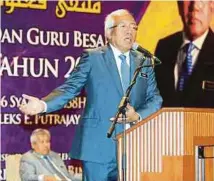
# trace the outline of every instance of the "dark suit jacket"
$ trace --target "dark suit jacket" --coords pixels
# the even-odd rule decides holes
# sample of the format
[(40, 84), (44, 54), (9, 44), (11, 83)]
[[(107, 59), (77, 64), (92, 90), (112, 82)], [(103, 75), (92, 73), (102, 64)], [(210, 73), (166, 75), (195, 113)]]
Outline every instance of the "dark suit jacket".
[(165, 38), (160, 40), (156, 48), (155, 55), (162, 61), (162, 65), (156, 67), (156, 76), (159, 89), (161, 94), (163, 98), (163, 106), (171, 107), (180, 107), (178, 106), (187, 107), (214, 107), (214, 91), (206, 90), (202, 90), (202, 82), (208, 80), (214, 82), (214, 34), (210, 28), (207, 36), (201, 49), (196, 63), (193, 70), (191, 77), (190, 77), (187, 85), (182, 93), (177, 92), (174, 87), (175, 83), (174, 76), (174, 69), (176, 62), (179, 49), (182, 43), (182, 32), (178, 32)]
[[(47, 104), (47, 113), (60, 109), (69, 101), (79, 94), (82, 88), (85, 87), (85, 91), (87, 95), (86, 107), (85, 108), (79, 124), (76, 128), (71, 150), (70, 154), (72, 158), (80, 159), (81, 160), (102, 163), (116, 162), (116, 142), (112, 139), (107, 138), (107, 132), (111, 124), (110, 118), (116, 114), (120, 101), (123, 96), (123, 91), (119, 74), (112, 50), (109, 45), (106, 46), (97, 48), (97, 49), (84, 52), (78, 65), (64, 84), (59, 87), (44, 99)], [(130, 103), (141, 116), (143, 119), (161, 108), (162, 100), (156, 82), (153, 68), (147, 67), (142, 69), (143, 72), (147, 74), (147, 78), (139, 75), (131, 92), (130, 99)], [(142, 61), (142, 54), (132, 51), (130, 53), (130, 66), (132, 78), (136, 68)], [(115, 135), (123, 130), (122, 124), (116, 124)], [(147, 65), (150, 62), (146, 61), (143, 65)]]

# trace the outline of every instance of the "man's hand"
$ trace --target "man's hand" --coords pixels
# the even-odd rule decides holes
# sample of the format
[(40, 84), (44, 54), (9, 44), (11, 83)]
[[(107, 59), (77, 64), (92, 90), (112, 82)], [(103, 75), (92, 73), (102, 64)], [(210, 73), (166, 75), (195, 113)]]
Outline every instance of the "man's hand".
[(19, 106), (20, 111), (25, 114), (28, 115), (35, 115), (39, 113), (42, 113), (43, 112), (45, 108), (43, 107), (45, 107), (41, 100), (38, 99), (38, 98), (31, 96), (23, 94), (22, 97), (29, 101), (28, 102), (27, 104), (23, 104)]
[(54, 176), (49, 176), (45, 175), (43, 179), (45, 181), (60, 181)]
[[(139, 116), (138, 114), (133, 107), (129, 104), (127, 104), (126, 111), (126, 123), (135, 122), (139, 120)], [(124, 122), (122, 116), (122, 114), (120, 114), (118, 119), (117, 121), (118, 123), (122, 123)], [(115, 119), (115, 117), (109, 119), (112, 121), (116, 120)]]

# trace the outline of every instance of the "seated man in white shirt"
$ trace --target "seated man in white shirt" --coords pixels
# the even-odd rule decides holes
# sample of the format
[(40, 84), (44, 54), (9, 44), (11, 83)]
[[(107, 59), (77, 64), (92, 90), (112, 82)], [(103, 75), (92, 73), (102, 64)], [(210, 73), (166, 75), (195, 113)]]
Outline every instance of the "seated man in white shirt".
[(20, 176), (22, 181), (37, 181), (35, 180), (42, 181), (74, 181), (74, 180), (67, 170), (67, 169), (64, 163), (59, 155), (55, 152), (51, 151), (50, 146), (50, 144), (51, 136), (49, 131), (45, 129), (37, 129), (32, 132), (32, 133), (30, 138), (32, 150), (29, 151), (24, 154), (23, 155), (20, 162)]

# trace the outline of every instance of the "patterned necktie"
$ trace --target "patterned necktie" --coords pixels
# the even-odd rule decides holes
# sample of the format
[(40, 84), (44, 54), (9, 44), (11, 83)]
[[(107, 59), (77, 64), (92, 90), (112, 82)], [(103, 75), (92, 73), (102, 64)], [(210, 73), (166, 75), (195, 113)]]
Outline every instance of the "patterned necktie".
[(119, 57), (121, 61), (121, 80), (124, 93), (125, 93), (125, 92), (127, 89), (129, 85), (130, 81), (130, 68), (128, 64), (127, 65), (126, 56), (123, 54), (122, 53)]
[(56, 175), (61, 179), (67, 181), (71, 179), (68, 179), (56, 165), (50, 158), (50, 157), (46, 155), (47, 156), (43, 156), (43, 157), (45, 160), (47, 164)]
[(193, 43), (191, 42), (192, 43), (188, 43), (186, 49), (187, 47), (186, 52), (186, 57), (181, 69), (181, 71), (178, 83), (178, 91), (183, 91), (184, 88), (189, 77), (192, 73), (193, 68), (192, 61), (192, 57), (191, 53), (195, 47)]

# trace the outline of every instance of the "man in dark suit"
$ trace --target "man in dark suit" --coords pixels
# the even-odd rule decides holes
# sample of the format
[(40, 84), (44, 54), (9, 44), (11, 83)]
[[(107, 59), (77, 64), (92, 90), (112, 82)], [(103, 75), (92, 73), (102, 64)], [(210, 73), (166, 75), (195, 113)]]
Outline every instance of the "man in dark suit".
[[(84, 181), (115, 181), (118, 179), (117, 162), (117, 152), (115, 140), (107, 138), (107, 132), (111, 124), (110, 120), (117, 112), (118, 106), (136, 69), (142, 61), (142, 56), (141, 54), (131, 50), (132, 46), (136, 39), (137, 27), (136, 23), (132, 15), (126, 10), (115, 10), (106, 17), (105, 26), (105, 35), (109, 43), (105, 46), (92, 50), (84, 52), (77, 67), (71, 74), (67, 81), (61, 86), (56, 89), (42, 101), (37, 98), (25, 95), (23, 97), (29, 100), (28, 104), (20, 106), (20, 109), (23, 113), (32, 115), (43, 112), (51, 112), (62, 108), (69, 101), (79, 94), (82, 88), (85, 87), (87, 98), (86, 106), (79, 124), (76, 129), (70, 154), (72, 158), (83, 160), (83, 169)], [(142, 69), (143, 73), (147, 74), (147, 77), (138, 76), (130, 96), (130, 103), (126, 108), (126, 127), (130, 126), (130, 124), (145, 118), (160, 109), (162, 103), (162, 99), (159, 93), (156, 82), (154, 72), (152, 67), (147, 67)], [(123, 124), (117, 124), (113, 134), (114, 136), (123, 130)], [(122, 123), (122, 119), (120, 117), (117, 122)], [(148, 64), (147, 60), (144, 65)]]
[(32, 150), (29, 151), (22, 155), (22, 157), (20, 163), (20, 176), (22, 181), (57, 181), (61, 180), (66, 181), (74, 181), (74, 180), (67, 170), (67, 169), (64, 163), (61, 158), (57, 153), (50, 150), (50, 142), (51, 136), (49, 131), (45, 129), (37, 129), (32, 132), (32, 133), (30, 138)]
[[(180, 106), (185, 107), (214, 107), (214, 37), (214, 33), (209, 27), (213, 11), (213, 1), (177, 1), (180, 15), (183, 23), (183, 32), (178, 32), (165, 38), (160, 40), (156, 48), (155, 55), (163, 61), (161, 66), (156, 67), (156, 74), (158, 86), (163, 99), (163, 106), (171, 107), (176, 107)], [(188, 48), (190, 44), (193, 49)]]

